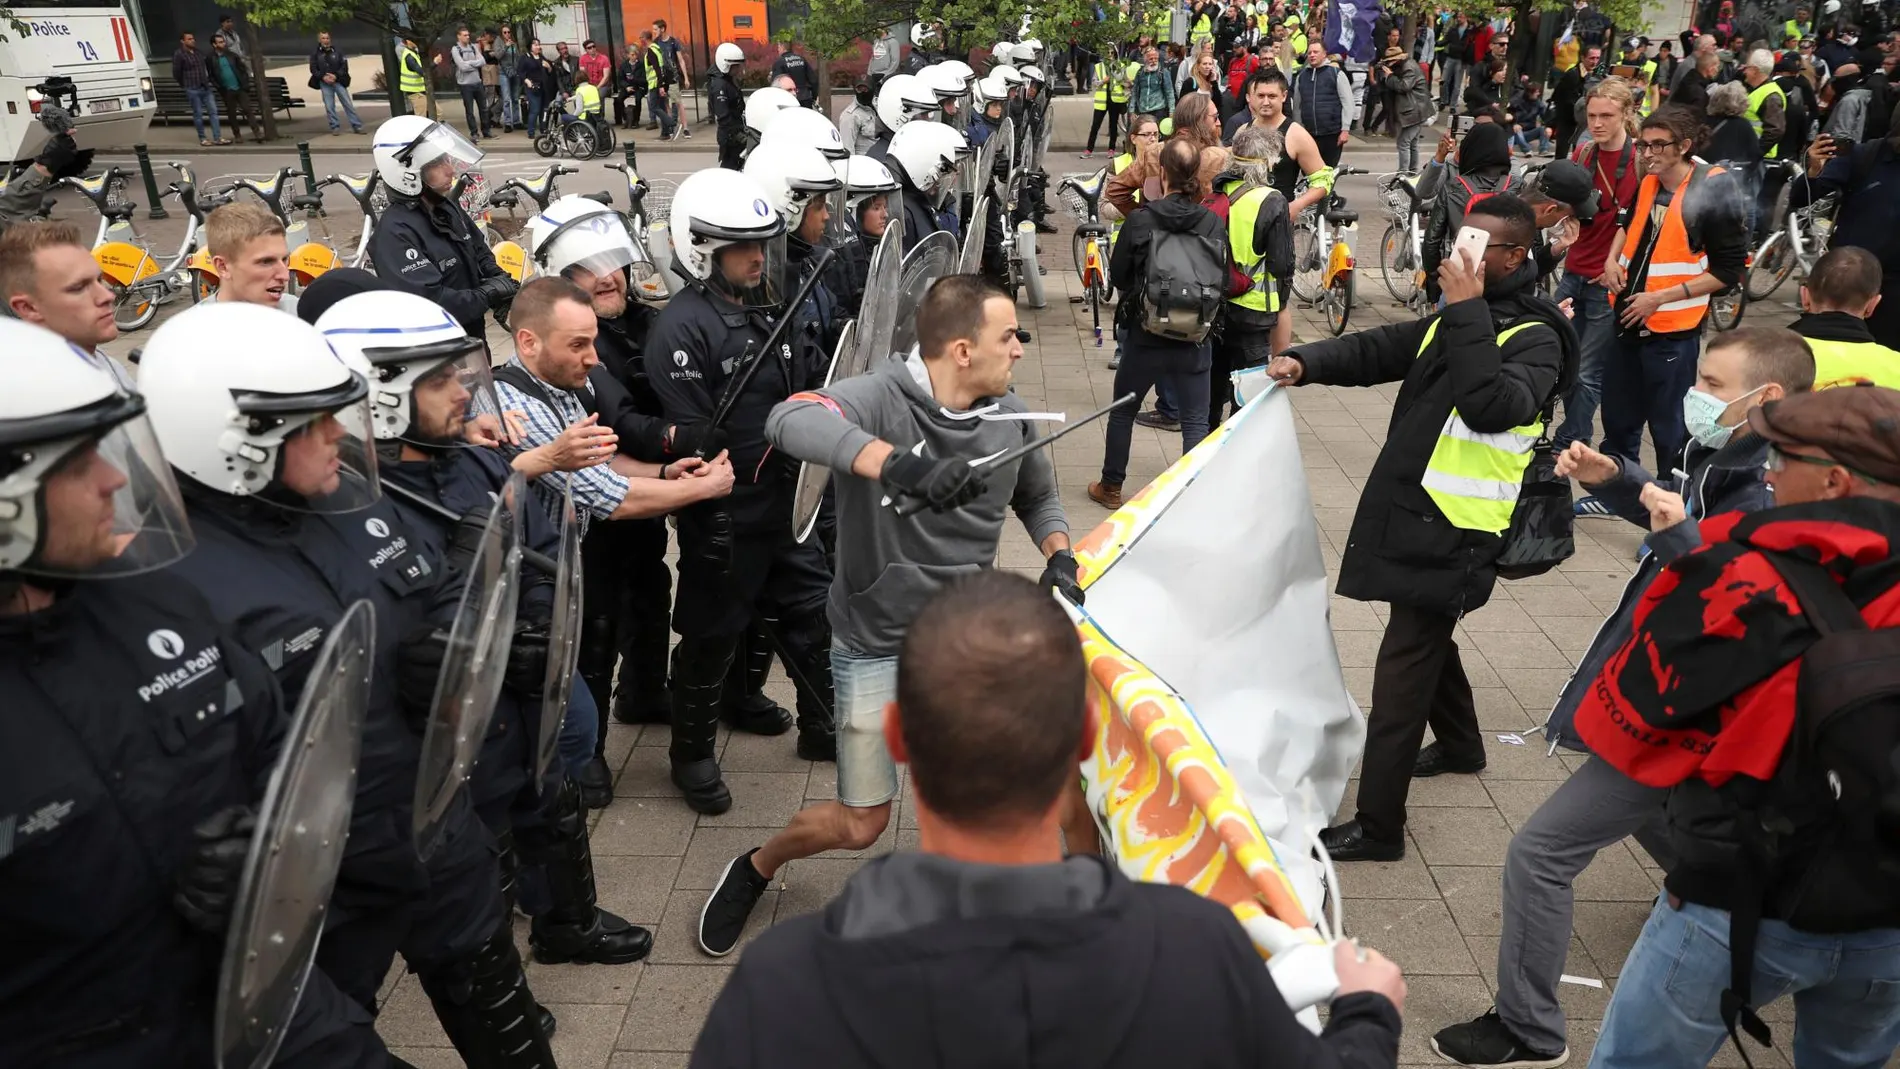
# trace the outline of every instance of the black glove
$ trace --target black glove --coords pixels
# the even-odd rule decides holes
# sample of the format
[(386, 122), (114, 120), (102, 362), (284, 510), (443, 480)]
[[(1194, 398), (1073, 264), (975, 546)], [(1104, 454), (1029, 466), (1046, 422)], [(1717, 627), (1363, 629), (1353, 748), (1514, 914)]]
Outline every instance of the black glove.
[(206, 935), (222, 937), (228, 924), (256, 824), (255, 813), (249, 805), (231, 805), (204, 818), (193, 827), (193, 849), (178, 873), (172, 904), (192, 928)]
[(958, 458), (936, 460), (901, 451), (892, 453), (884, 465), (880, 477), (881, 484), (893, 498), (915, 497), (924, 499), (932, 510), (939, 513), (966, 505), (981, 495), (986, 487), (985, 479), (965, 460)]
[(452, 530), (445, 546), (444, 566), (446, 574), (457, 577), (466, 575), (482, 546), (489, 515), (481, 510), (471, 510), (462, 517)]
[(397, 694), (400, 706), (411, 727), (419, 733), (425, 731), (433, 712), (436, 688), (448, 650), (450, 635), (448, 631), (425, 623), (413, 630), (400, 641), (397, 652)]
[(717, 456), (719, 452), (727, 448), (728, 438), (724, 431), (706, 423), (675, 424), (665, 451), (670, 456), (680, 458), (699, 456), (709, 458)]
[(1039, 580), (1039, 584), (1062, 595), (1075, 605), (1080, 606), (1084, 604), (1084, 592), (1079, 582), (1078, 564), (1072, 552), (1066, 548), (1057, 551), (1048, 558), (1046, 567)]
[(92, 150), (79, 150), (70, 133), (61, 133), (51, 137), (35, 162), (44, 168), (56, 179), (81, 175), (88, 169), (94, 154)]
[(543, 693), (548, 662), (550, 634), (547, 624), (534, 621), (518, 620), (514, 632), (504, 675), (504, 682), (508, 688), (523, 697), (538, 699)]
[(507, 275), (503, 274), (484, 278), (479, 285), (479, 292), (490, 308), (499, 308), (512, 302), (520, 285)]

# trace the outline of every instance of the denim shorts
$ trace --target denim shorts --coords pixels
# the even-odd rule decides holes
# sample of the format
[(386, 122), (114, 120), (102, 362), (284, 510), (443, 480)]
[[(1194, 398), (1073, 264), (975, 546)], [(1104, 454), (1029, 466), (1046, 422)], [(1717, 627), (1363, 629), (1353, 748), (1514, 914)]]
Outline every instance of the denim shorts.
[(896, 698), (898, 658), (865, 655), (834, 643), (830, 651), (834, 686), (837, 741), (837, 800), (846, 807), (871, 808), (890, 802), (898, 792), (897, 768), (886, 744), (883, 727), (885, 706)]

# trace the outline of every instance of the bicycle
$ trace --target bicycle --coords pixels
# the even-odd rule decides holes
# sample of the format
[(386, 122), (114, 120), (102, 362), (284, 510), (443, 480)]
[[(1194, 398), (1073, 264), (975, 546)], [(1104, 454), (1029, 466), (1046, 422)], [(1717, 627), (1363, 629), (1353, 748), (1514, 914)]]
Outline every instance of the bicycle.
[(651, 269), (645, 272), (635, 271), (631, 281), (639, 296), (651, 301), (665, 300), (670, 295), (670, 288), (666, 282), (670, 251), (669, 222), (671, 201), (677, 186), (666, 179), (652, 183), (638, 175), (634, 163), (607, 163), (604, 167), (621, 173), (626, 180), (629, 208), (621, 216), (630, 234), (652, 260)]
[(376, 203), (380, 177), (378, 172), (373, 170), (365, 175), (334, 174), (326, 176), (317, 183), (319, 191), (330, 186), (339, 186), (345, 189), (356, 203), (363, 216), (354, 251), (346, 258), (345, 265), (353, 268), (374, 270), (369, 254), (369, 244), (379, 213)]
[[(1332, 336), (1343, 335), (1349, 322), (1355, 289), (1351, 236), (1359, 217), (1358, 213), (1346, 208), (1334, 185), (1320, 201), (1304, 210), (1296, 222), (1293, 239), (1295, 266), (1292, 289), (1302, 302), (1318, 306), (1325, 313)], [(1373, 173), (1366, 169), (1341, 166), (1334, 169), (1335, 182), (1344, 177)]]
[(566, 107), (569, 98), (562, 96), (550, 101), (544, 107), (540, 122), (541, 128), (533, 143), (536, 153), (546, 159), (561, 153), (578, 160), (590, 159), (603, 154), (601, 133), (605, 125), (597, 126), (568, 111)]
[(63, 178), (59, 185), (77, 190), (93, 204), (102, 216), (91, 251), (115, 296), (113, 316), (121, 332), (142, 329), (154, 319), (159, 306), (186, 292), (195, 303), (216, 294), (215, 273), (207, 275), (209, 260), (200, 245), (205, 213), (230, 199), (212, 196), (199, 199), (194, 176), (187, 162), (170, 162), (165, 165), (178, 172), (179, 180), (170, 184), (165, 195), (176, 196), (187, 214), (186, 230), (178, 248), (160, 264), (133, 220), (139, 205), (124, 196), (130, 174), (114, 166), (94, 178)]
[(1804, 278), (1825, 251), (1832, 234), (1833, 218), (1839, 199), (1838, 194), (1830, 194), (1799, 209), (1790, 207), (1792, 185), (1796, 179), (1805, 179), (1798, 162), (1790, 160), (1780, 164), (1791, 175), (1776, 198), (1772, 221), (1779, 224), (1754, 251), (1744, 286), (1746, 298), (1757, 301), (1768, 299), (1799, 267)]
[(1100, 310), (1111, 298), (1111, 288), (1107, 274), (1108, 250), (1112, 240), (1111, 229), (1100, 220), (1100, 203), (1107, 177), (1107, 169), (1099, 169), (1091, 175), (1068, 175), (1058, 184), (1058, 195), (1080, 221), (1072, 236), (1072, 254), (1085, 293), (1071, 301), (1089, 304), (1095, 344), (1099, 348), (1104, 344)]
[(1383, 282), (1388, 291), (1401, 306), (1421, 317), (1431, 314), (1432, 306), (1425, 292), (1422, 248), (1427, 205), (1418, 195), (1414, 178), (1397, 172), (1379, 177), (1378, 189), (1391, 216), (1380, 243), (1380, 263)]

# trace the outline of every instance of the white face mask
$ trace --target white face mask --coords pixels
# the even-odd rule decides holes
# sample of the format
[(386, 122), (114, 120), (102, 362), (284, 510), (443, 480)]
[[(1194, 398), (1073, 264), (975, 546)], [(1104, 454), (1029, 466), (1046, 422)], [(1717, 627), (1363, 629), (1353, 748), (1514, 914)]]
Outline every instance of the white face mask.
[(1725, 401), (1699, 389), (1691, 389), (1684, 395), (1683, 404), (1685, 428), (1698, 443), (1706, 447), (1719, 449), (1728, 442), (1740, 423), (1724, 426), (1720, 421), (1731, 407), (1766, 388), (1766, 383), (1731, 401)]

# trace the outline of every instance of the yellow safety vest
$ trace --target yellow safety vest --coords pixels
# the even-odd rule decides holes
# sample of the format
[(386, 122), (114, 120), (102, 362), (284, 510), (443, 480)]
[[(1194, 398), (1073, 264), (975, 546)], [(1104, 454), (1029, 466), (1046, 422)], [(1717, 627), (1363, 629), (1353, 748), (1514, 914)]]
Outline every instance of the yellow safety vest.
[[(1541, 417), (1528, 424), (1497, 433), (1481, 433), (1470, 429), (1454, 407), (1441, 431), (1422, 478), (1422, 486), (1454, 527), (1500, 535), (1509, 528), (1523, 479), (1532, 457), (1534, 447), (1546, 428)], [(1521, 331), (1541, 324), (1535, 320), (1508, 327), (1495, 340), (1500, 348)], [(1434, 342), (1439, 320), (1435, 318), (1429, 325), (1417, 354), (1421, 358)]]
[(1190, 41), (1196, 45), (1203, 40), (1211, 39), (1212, 35), (1211, 21), (1207, 15), (1203, 14), (1196, 20), (1190, 35)]
[(588, 118), (600, 115), (602, 111), (602, 99), (598, 88), (583, 78), (574, 89), (578, 118)]
[[(427, 84), (425, 76), (420, 68), (420, 62), (415, 52), (405, 47), (398, 47), (399, 90), (404, 94), (422, 94), (427, 92)], [(413, 59), (418, 59), (413, 70), (409, 61)]]
[(1815, 389), (1846, 385), (1864, 381), (1886, 388), (1900, 388), (1900, 352), (1875, 342), (1851, 342), (1806, 338), (1815, 360)]
[(1109, 77), (1109, 68), (1101, 61), (1094, 63), (1094, 77), (1095, 85), (1093, 94), (1094, 110), (1106, 110), (1108, 103), (1125, 104), (1129, 97), (1132, 80), (1140, 65), (1133, 62), (1127, 63), (1125, 73), (1129, 84), (1119, 84)]
[[(1763, 127), (1760, 114), (1762, 106), (1770, 96), (1780, 98), (1785, 112), (1786, 104), (1786, 94), (1773, 80), (1765, 80), (1762, 84), (1748, 93), (1748, 107), (1745, 115), (1758, 138), (1763, 134)], [(1772, 146), (1764, 146), (1763, 157), (1767, 159), (1778, 158), (1780, 145), (1778, 143)]]
[(1307, 35), (1302, 31), (1296, 31), (1289, 36), (1288, 42), (1294, 55), (1294, 61), (1296, 65), (1304, 62), (1304, 57), (1309, 44)]
[(1164, 4), (1159, 4), (1150, 12), (1149, 19), (1152, 34), (1158, 42), (1164, 42), (1168, 40), (1171, 29), (1172, 9)]
[(1228, 225), (1230, 246), (1233, 259), (1250, 277), (1252, 284), (1245, 293), (1229, 299), (1229, 303), (1258, 312), (1277, 313), (1281, 310), (1278, 281), (1267, 271), (1263, 250), (1254, 250), (1253, 243), (1260, 209), (1272, 187), (1261, 186), (1247, 191), (1230, 203)]

